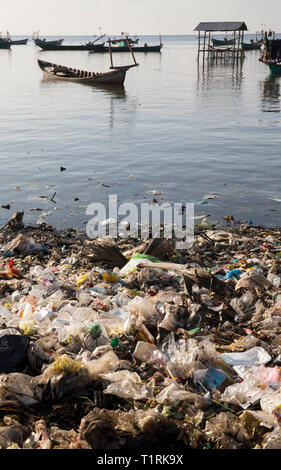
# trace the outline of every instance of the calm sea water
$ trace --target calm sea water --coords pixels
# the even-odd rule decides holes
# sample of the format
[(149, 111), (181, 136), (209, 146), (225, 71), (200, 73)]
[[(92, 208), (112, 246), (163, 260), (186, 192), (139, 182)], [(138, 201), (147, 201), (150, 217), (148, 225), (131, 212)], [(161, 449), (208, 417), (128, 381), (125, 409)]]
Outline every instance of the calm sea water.
[[(0, 50), (1, 71), (0, 160), (1, 170), (0, 205), (11, 204), (10, 210), (0, 208), (0, 226), (4, 225), (15, 210), (25, 210), (25, 222), (35, 223), (43, 212), (44, 220), (59, 228), (72, 226), (83, 228), (90, 217), (86, 215), (86, 207), (91, 201), (107, 203), (109, 194), (117, 194), (119, 202), (134, 201), (138, 203), (156, 198), (158, 202), (195, 202), (197, 215), (210, 215), (212, 220), (221, 220), (222, 216), (231, 214), (243, 221), (252, 219), (255, 224), (280, 225), (281, 187), (280, 122), (280, 78), (271, 78), (267, 67), (258, 61), (259, 51), (248, 51), (242, 66), (213, 64), (197, 67), (197, 45), (195, 36), (162, 36), (164, 46), (161, 53), (135, 54), (140, 66), (127, 72), (124, 90), (102, 89), (75, 83), (44, 80), (36, 62), (38, 58), (69, 66), (100, 72), (109, 70), (109, 56), (105, 54), (92, 54), (82, 51), (77, 52), (41, 51), (31, 40), (27, 46), (13, 46), (10, 51)], [(131, 55), (114, 53), (115, 65), (131, 63)], [(64, 41), (78, 44), (92, 38), (84, 37), (67, 37)], [(140, 43), (156, 44), (160, 39), (156, 37), (140, 37)], [(56, 203), (47, 200), (54, 194)], [(207, 195), (217, 196), (208, 200)]]

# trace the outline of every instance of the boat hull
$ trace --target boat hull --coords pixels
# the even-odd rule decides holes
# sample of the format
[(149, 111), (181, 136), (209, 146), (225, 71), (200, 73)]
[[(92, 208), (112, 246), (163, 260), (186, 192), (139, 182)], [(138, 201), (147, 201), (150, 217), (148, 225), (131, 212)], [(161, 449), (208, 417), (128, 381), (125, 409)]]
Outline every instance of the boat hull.
[(62, 37), (62, 39), (51, 41), (44, 41), (40, 39), (34, 39), (35, 44), (40, 47), (44, 47), (59, 46), (61, 45), (64, 39)]
[(232, 45), (234, 44), (234, 40), (233, 39), (231, 40), (223, 40), (213, 39), (212, 42), (213, 40), (213, 45), (215, 46), (228, 45)]
[(266, 61), (265, 60), (265, 64), (269, 66), (271, 73), (275, 75), (280, 75), (281, 73), (281, 63), (273, 63)]
[(260, 43), (243, 43), (243, 46), (244, 50), (256, 50), (260, 49), (262, 44)]
[[(101, 73), (95, 73), (66, 67), (44, 61), (38, 60), (38, 64), (42, 71), (44, 76), (50, 79), (54, 79), (58, 80), (69, 81), (94, 85), (97, 84), (110, 85), (114, 85), (123, 86), (126, 74), (126, 73), (130, 66), (120, 67), (113, 70), (109, 72)], [(55, 68), (60, 69), (67, 72), (78, 76), (67, 76), (63, 75), (63, 71), (60, 75), (60, 70), (56, 75), (54, 72)]]
[(103, 45), (88, 44), (74, 45), (66, 45), (50, 44), (46, 44), (42, 43), (38, 46), (43, 50), (54, 51), (83, 51), (104, 52), (108, 52), (108, 49)]
[[(131, 48), (134, 53), (137, 52), (160, 52), (163, 46), (161, 43), (160, 45), (150, 46), (132, 46)], [(111, 47), (112, 52), (131, 52), (129, 47), (127, 46), (115, 46)], [(109, 49), (107, 46), (106, 49), (107, 53), (109, 50)]]
[(2, 40), (1, 42), (0, 40), (0, 49), (10, 49), (11, 45), (11, 41), (6, 41)]
[(27, 39), (19, 40), (11, 40), (11, 45), (26, 45), (28, 41), (28, 37)]
[(139, 52), (145, 53), (154, 52), (160, 52), (163, 46), (163, 44), (159, 44), (161, 45), (151, 46), (137, 46), (131, 47), (131, 49), (127, 46), (112, 46), (111, 48), (104, 46), (104, 48), (100, 50), (92, 50), (89, 52), (110, 52), (110, 49), (113, 54), (114, 52), (121, 53), (125, 53), (123, 52), (130, 53), (132, 49), (132, 53)]

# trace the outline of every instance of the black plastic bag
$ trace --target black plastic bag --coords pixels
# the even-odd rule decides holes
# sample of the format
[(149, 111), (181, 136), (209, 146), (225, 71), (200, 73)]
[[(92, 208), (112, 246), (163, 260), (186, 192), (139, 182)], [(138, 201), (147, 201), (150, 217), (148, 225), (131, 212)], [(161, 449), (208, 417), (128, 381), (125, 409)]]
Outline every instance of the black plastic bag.
[(15, 335), (5, 335), (0, 337), (0, 373), (22, 372), (27, 364), (27, 350), (31, 339), (27, 336)]

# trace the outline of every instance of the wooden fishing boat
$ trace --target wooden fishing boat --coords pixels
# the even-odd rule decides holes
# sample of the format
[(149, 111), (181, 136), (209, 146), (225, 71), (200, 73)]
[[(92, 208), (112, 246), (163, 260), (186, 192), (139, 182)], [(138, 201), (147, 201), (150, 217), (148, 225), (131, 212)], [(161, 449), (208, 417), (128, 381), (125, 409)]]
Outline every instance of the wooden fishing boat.
[(270, 70), (273, 75), (281, 75), (281, 61), (277, 62), (269, 61), (265, 61), (264, 63), (269, 66)]
[(86, 43), (87, 44), (74, 45), (70, 44), (60, 45), (46, 44), (42, 44), (39, 46), (42, 50), (53, 51), (83, 51), (104, 52), (108, 52), (108, 48), (105, 47), (104, 44), (100, 44)]
[(276, 75), (280, 75), (281, 73), (281, 39), (276, 39), (268, 40), (267, 34), (265, 34), (264, 42), (265, 46), (263, 51), (259, 60), (260, 61), (264, 63), (269, 67), (272, 74)]
[[(117, 44), (125, 42), (126, 44), (126, 36), (124, 36), (124, 33), (121, 33), (121, 37), (117, 38), (111, 39), (111, 43), (113, 44)], [(128, 36), (128, 41), (129, 39), (130, 44), (138, 44), (139, 40), (139, 38), (135, 37), (133, 38)]]
[(20, 40), (12, 40), (11, 38), (11, 45), (26, 45), (28, 41), (28, 38)]
[(47, 39), (39, 39), (38, 37), (33, 39), (36, 45), (43, 48), (44, 45), (44, 47), (51, 46), (57, 46), (61, 45), (64, 40), (63, 38), (58, 40), (48, 41), (45, 40)]
[(81, 70), (75, 68), (71, 68), (48, 62), (40, 60), (38, 60), (39, 67), (40, 67), (44, 75), (49, 78), (53, 78), (61, 80), (69, 80), (82, 83), (80, 82), (91, 84), (102, 84), (119, 85), (123, 85), (125, 78), (127, 70), (139, 64), (134, 64), (125, 66), (113, 67), (113, 69), (108, 72), (102, 73), (98, 73)]
[(11, 47), (11, 42), (8, 38), (4, 38), (0, 37), (0, 49), (10, 49)]
[(99, 50), (90, 50), (90, 53), (99, 52), (109, 52), (110, 49), (112, 53), (117, 52), (141, 52), (145, 53), (150, 52), (160, 52), (163, 46), (163, 42), (162, 44), (161, 40), (159, 45), (152, 45), (150, 46), (145, 43), (143, 46), (135, 46), (133, 45), (129, 42), (125, 43), (125, 41), (122, 41), (122, 43), (118, 43), (121, 45), (111, 45), (116, 43), (114, 39), (112, 42), (110, 38), (107, 42), (109, 43), (109, 46), (105, 46)]
[(234, 43), (234, 39), (226, 40), (228, 39), (220, 40), (214, 38), (212, 39), (213, 45), (214, 46), (231, 45), (235, 44)]
[(243, 43), (243, 46), (244, 50), (256, 50), (260, 49), (263, 42), (262, 40), (260, 41), (253, 42), (255, 41), (248, 43)]
[[(142, 46), (131, 46), (133, 51), (136, 52), (145, 52), (143, 53), (152, 52), (160, 52), (163, 46), (162, 42), (158, 45), (154, 45), (148, 46), (150, 45), (145, 44)], [(125, 45), (117, 46), (113, 46), (112, 48), (112, 52), (130, 52), (130, 50), (129, 46), (124, 44)], [(108, 48), (106, 47), (105, 48), (108, 52)]]
[(41, 60), (38, 60), (38, 64), (42, 71), (45, 77), (63, 80), (67, 80), (94, 85), (96, 84), (107, 85), (115, 85), (122, 86), (124, 83), (126, 72), (131, 68), (139, 65), (136, 60), (132, 51), (131, 52), (134, 63), (130, 65), (120, 66), (114, 66), (112, 56), (110, 43), (109, 42), (110, 63), (111, 61), (110, 71), (102, 73), (91, 72), (59, 65)]

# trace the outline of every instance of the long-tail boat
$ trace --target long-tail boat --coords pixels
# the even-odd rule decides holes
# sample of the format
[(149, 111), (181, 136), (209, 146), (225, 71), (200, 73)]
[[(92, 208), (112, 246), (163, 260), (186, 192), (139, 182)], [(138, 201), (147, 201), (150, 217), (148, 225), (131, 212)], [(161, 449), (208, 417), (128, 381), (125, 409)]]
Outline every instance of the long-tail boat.
[(281, 39), (276, 39), (268, 40), (267, 34), (265, 34), (264, 42), (265, 46), (263, 51), (259, 60), (264, 63), (269, 67), (272, 74), (279, 75), (281, 74)]
[(28, 41), (28, 38), (24, 39), (18, 40), (12, 40), (11, 38), (11, 45), (26, 45)]
[(234, 39), (227, 40), (229, 39), (219, 40), (214, 38), (212, 39), (213, 43), (213, 46), (229, 45), (233, 45), (234, 43)]
[(88, 43), (75, 45), (71, 44), (56, 44), (48, 42), (43, 42), (39, 45), (41, 49), (45, 50), (58, 51), (62, 50), (65, 51), (81, 51), (86, 50), (84, 51), (103, 52), (108, 52), (108, 48), (105, 48), (104, 42), (96, 44), (98, 40), (102, 39), (105, 35), (103, 35), (99, 37), (94, 41), (89, 41)]
[(244, 50), (256, 50), (260, 49), (263, 42), (263, 40), (258, 40), (260, 41), (252, 41), (249, 43), (243, 43), (242, 45)]
[(38, 64), (43, 73), (45, 77), (54, 79), (63, 80), (68, 80), (81, 83), (91, 84), (93, 85), (98, 84), (117, 85), (122, 86), (124, 83), (126, 72), (131, 68), (139, 65), (136, 61), (132, 51), (132, 55), (134, 63), (130, 65), (120, 66), (114, 66), (113, 64), (112, 55), (109, 46), (111, 64), (109, 72), (101, 73), (86, 71), (74, 68), (72, 68), (52, 63), (40, 60), (38, 60)]
[(45, 38), (43, 39), (35, 38), (34, 41), (36, 45), (40, 47), (45, 46), (52, 46), (61, 45), (64, 39), (63, 38), (58, 40), (48, 41), (47, 42)]
[(7, 37), (3, 37), (1, 33), (0, 34), (0, 49), (10, 49), (11, 45), (11, 40), (8, 34), (7, 33)]

